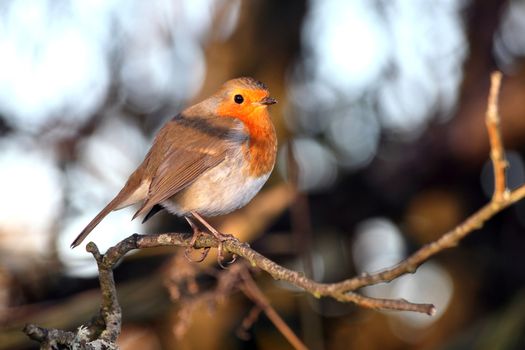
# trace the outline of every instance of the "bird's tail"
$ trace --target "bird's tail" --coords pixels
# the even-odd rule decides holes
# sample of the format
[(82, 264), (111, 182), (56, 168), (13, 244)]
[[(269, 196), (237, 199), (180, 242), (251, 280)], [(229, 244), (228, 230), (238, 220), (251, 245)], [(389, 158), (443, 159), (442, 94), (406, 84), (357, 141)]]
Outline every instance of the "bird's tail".
[(145, 197), (148, 191), (149, 182), (142, 181), (142, 175), (140, 166), (130, 177), (119, 193), (101, 210), (81, 232), (71, 244), (71, 248), (78, 246), (101, 221), (112, 211), (120, 209), (144, 200)]
[(116, 197), (103, 208), (80, 233), (71, 244), (71, 248), (74, 248), (79, 245), (100, 222), (112, 211), (116, 209), (121, 202), (120, 193)]

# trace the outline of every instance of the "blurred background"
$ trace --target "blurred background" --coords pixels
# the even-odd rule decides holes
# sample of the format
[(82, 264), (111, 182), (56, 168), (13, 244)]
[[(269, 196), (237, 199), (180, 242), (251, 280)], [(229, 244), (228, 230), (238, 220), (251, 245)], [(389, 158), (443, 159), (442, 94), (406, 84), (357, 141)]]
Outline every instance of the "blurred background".
[[(279, 0), (119, 0), (99, 1), (7, 0), (0, 2), (0, 349), (29, 349), (37, 347), (20, 330), (27, 323), (72, 330), (96, 314), (100, 299), (95, 263), (83, 246), (72, 251), (68, 245), (88, 221), (113, 197), (144, 156), (157, 129), (176, 112), (210, 94), (227, 79), (248, 75), (264, 82), (279, 102), (271, 111), (280, 139), (279, 161), (267, 186), (246, 208), (213, 221), (222, 231), (232, 233), (265, 255), (318, 281), (332, 282), (393, 265), (425, 243), (435, 239), (489, 201), (493, 184), (484, 119), (490, 72), (497, 68), (504, 72), (501, 100), (502, 129), (510, 167), (508, 184), (513, 188), (525, 182), (525, 0), (457, 1)], [(323, 299), (318, 300), (258, 272), (254, 278), (278, 312), (310, 349), (525, 349), (525, 203), (519, 203), (500, 214), (456, 247), (431, 259), (413, 275), (360, 291), (367, 295), (434, 303), (439, 311), (434, 317), (398, 312), (378, 312)], [(180, 258), (181, 249), (158, 249), (133, 253), (114, 272), (124, 317), (123, 332), (118, 342), (123, 349), (290, 349), (290, 345), (263, 314), (252, 323), (246, 322), (253, 305), (241, 292), (220, 286), (226, 271), (215, 268), (213, 256), (199, 265)], [(182, 220), (162, 213), (144, 225), (132, 220), (133, 207), (110, 214), (90, 237), (103, 251), (131, 234), (190, 230)], [(299, 192), (291, 191), (288, 183), (297, 183)]]

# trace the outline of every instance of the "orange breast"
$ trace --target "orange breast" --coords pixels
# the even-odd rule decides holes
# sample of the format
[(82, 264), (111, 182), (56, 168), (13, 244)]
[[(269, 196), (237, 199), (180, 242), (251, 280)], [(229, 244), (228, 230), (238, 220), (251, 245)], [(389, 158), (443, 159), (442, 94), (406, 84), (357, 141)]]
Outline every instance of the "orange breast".
[(277, 140), (274, 127), (271, 121), (269, 114), (265, 108), (261, 108), (253, 112), (258, 114), (255, 116), (249, 116), (243, 121), (250, 135), (250, 143), (245, 151), (250, 163), (250, 169), (249, 174), (255, 178), (268, 173), (272, 170), (275, 163), (277, 148)]

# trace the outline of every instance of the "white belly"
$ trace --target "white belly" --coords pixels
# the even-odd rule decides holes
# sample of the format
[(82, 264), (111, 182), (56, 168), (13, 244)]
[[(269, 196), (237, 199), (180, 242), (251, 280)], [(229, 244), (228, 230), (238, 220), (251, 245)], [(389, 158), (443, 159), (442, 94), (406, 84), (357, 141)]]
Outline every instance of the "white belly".
[(228, 157), (221, 163), (217, 166), (209, 170), (202, 175), (192, 184), (174, 196), (161, 204), (168, 210), (177, 215), (185, 215), (191, 211), (195, 211), (204, 216), (213, 216), (226, 214), (245, 205), (257, 194), (269, 177), (270, 173), (256, 178), (248, 176), (247, 170), (243, 169), (244, 159), (244, 154), (240, 151), (237, 153)]

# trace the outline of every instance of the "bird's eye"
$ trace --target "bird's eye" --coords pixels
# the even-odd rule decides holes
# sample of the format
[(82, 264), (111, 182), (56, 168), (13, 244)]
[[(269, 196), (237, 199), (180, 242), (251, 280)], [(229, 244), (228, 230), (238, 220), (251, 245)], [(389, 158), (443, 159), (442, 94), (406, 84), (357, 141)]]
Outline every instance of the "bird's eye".
[(234, 102), (238, 104), (242, 104), (244, 101), (244, 99), (242, 95), (238, 94), (237, 93), (234, 97)]

